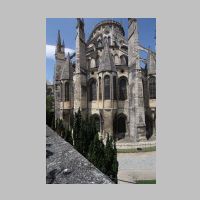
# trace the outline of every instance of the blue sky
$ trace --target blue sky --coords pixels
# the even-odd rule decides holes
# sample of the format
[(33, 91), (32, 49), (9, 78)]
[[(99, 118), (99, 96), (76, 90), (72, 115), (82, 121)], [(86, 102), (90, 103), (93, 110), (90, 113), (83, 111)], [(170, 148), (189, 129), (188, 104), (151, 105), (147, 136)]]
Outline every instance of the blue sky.
[[(47, 18), (46, 21), (46, 80), (48, 80), (52, 82), (53, 78), (55, 59), (54, 57), (56, 41), (57, 41), (57, 33), (59, 29), (61, 33), (61, 38), (64, 39), (66, 51), (72, 53), (75, 49), (76, 24), (76, 18)], [(154, 52), (156, 46), (155, 42), (156, 28), (156, 19), (154, 18), (138, 18), (138, 22), (139, 40), (140, 44), (145, 47), (150, 47)], [(86, 40), (87, 40), (91, 32), (96, 24), (101, 21), (105, 19), (112, 19), (119, 22), (123, 25), (125, 31), (125, 35), (127, 38), (128, 28), (128, 19), (126, 18), (84, 18), (85, 24), (85, 30)], [(146, 56), (145, 53), (141, 53), (141, 56), (144, 57)]]

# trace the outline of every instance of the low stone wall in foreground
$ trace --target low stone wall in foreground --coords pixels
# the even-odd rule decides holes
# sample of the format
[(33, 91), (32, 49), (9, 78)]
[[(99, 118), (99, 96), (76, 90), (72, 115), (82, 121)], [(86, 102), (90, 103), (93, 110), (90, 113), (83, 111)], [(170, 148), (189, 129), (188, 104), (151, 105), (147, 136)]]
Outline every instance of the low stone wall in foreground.
[(104, 174), (99, 170), (84, 157), (78, 152), (74, 149), (75, 148), (63, 139), (55, 132), (47, 126), (46, 129), (46, 183), (49, 184), (112, 184), (113, 182)]

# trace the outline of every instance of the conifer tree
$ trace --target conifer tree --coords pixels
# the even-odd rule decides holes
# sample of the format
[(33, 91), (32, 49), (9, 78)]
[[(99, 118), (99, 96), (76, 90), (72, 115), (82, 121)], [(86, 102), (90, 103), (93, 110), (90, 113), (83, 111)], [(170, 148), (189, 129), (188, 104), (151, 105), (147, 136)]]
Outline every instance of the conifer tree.
[(81, 145), (80, 141), (81, 135), (80, 137), (81, 131), (81, 122), (82, 118), (80, 108), (76, 114), (75, 112), (75, 117), (74, 121), (73, 132), (74, 143), (74, 147), (80, 152), (80, 149)]
[(118, 167), (117, 154), (116, 143), (114, 139), (113, 141), (113, 154), (112, 165), (112, 169), (113, 175), (112, 173), (113, 178), (113, 182), (114, 180), (116, 184), (117, 182)]
[(64, 137), (65, 141), (69, 142), (72, 146), (73, 144), (73, 142), (71, 130), (67, 129), (65, 129), (65, 132)]

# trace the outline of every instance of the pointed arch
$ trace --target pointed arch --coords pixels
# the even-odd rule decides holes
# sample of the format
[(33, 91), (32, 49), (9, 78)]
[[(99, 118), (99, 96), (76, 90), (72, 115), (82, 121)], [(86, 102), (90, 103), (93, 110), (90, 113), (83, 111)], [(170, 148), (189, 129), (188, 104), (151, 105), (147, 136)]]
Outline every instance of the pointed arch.
[(114, 56), (114, 61), (115, 65), (119, 65), (120, 64), (120, 60), (118, 55), (116, 53)]
[(93, 57), (90, 62), (90, 68), (95, 68), (96, 66), (95, 59)]
[(104, 78), (104, 98), (105, 100), (110, 99), (110, 76), (108, 75), (107, 74)]
[(97, 92), (96, 87), (97, 89), (96, 79), (92, 78), (91, 80), (90, 78), (89, 85), (89, 95), (90, 99), (89, 97), (90, 101), (92, 101), (97, 99)]
[(119, 100), (126, 100), (127, 98), (127, 78), (124, 76), (123, 76), (119, 78)]
[(114, 120), (113, 122), (115, 126), (114, 130), (115, 136), (116, 139), (119, 140), (125, 137), (125, 136), (127, 132), (127, 117), (124, 113), (120, 113), (115, 115)]
[(127, 57), (125, 55), (121, 55), (120, 58), (121, 65), (127, 65)]
[(103, 46), (102, 43), (102, 41), (100, 39), (97, 43), (97, 47), (99, 47), (99, 48)]
[(96, 60), (96, 67), (99, 67), (100, 59), (99, 55), (97, 55)]
[(65, 85), (65, 101), (69, 101), (69, 82), (66, 82)]
[(150, 99), (155, 99), (156, 97), (156, 80), (155, 76), (151, 76), (149, 79), (149, 91)]

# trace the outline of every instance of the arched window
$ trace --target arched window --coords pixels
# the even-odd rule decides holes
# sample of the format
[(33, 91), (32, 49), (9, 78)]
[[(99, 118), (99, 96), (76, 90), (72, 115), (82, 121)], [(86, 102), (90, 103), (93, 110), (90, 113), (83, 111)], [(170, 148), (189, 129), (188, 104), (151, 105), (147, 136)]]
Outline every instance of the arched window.
[(90, 63), (91, 65), (90, 61), (91, 62), (89, 58), (87, 61), (88, 68), (90, 68)]
[(117, 99), (116, 86), (116, 76), (113, 76), (113, 99), (116, 100)]
[(110, 47), (111, 43), (111, 39), (109, 35), (108, 40), (108, 44)]
[(97, 47), (102, 47), (102, 43), (100, 39), (97, 44)]
[(102, 94), (101, 81), (101, 77), (99, 77), (99, 100), (103, 99), (102, 98)]
[(99, 67), (100, 59), (99, 61), (99, 56), (97, 56), (96, 61), (96, 67)]
[(110, 78), (107, 74), (104, 78), (104, 99), (110, 99)]
[(120, 61), (118, 56), (117, 53), (114, 57), (114, 62), (117, 66), (118, 65), (120, 64), (119, 60)]
[(93, 78), (90, 82), (90, 101), (98, 99), (97, 98), (96, 85), (96, 80), (94, 79)]
[(118, 116), (118, 121), (117, 119), (118, 124), (117, 122), (118, 126), (118, 131), (117, 129), (118, 133), (125, 133), (126, 131), (126, 116), (122, 114)]
[(149, 78), (149, 91), (150, 99), (155, 99), (156, 97), (156, 78), (153, 76)]
[(67, 81), (65, 84), (65, 101), (69, 101), (69, 83)]
[(95, 60), (94, 58), (91, 59), (90, 68), (95, 68), (96, 67)]
[(127, 98), (127, 81), (125, 77), (123, 77), (119, 79), (119, 99), (122, 100), (126, 100)]
[(123, 55), (121, 56), (120, 57), (121, 65), (127, 65), (127, 61), (125, 56)]

